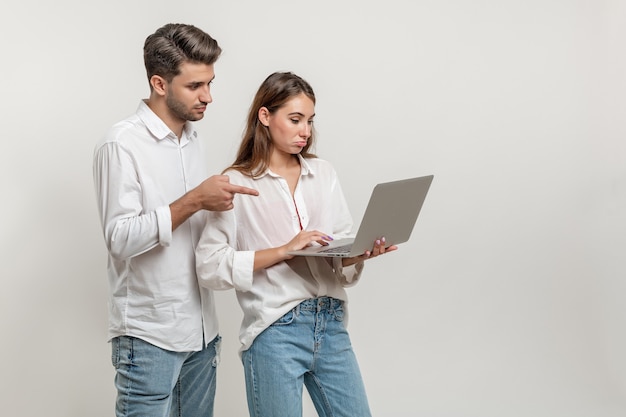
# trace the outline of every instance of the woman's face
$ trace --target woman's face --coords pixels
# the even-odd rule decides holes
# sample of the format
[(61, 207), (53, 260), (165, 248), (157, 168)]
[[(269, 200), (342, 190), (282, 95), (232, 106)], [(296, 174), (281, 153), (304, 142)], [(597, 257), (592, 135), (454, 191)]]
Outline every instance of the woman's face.
[(269, 130), (275, 150), (292, 155), (300, 153), (310, 137), (312, 129), (315, 112), (313, 100), (302, 93), (289, 100), (271, 115), (264, 107), (259, 112), (259, 119)]

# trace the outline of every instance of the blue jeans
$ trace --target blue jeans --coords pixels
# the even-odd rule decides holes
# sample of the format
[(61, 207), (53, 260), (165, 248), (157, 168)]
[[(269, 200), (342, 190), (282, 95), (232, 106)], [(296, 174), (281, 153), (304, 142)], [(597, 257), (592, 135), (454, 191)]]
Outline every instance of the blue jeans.
[(112, 363), (116, 370), (115, 383), (117, 390), (116, 417), (212, 417), (214, 405), (216, 373), (220, 339), (219, 335), (200, 352), (174, 352), (162, 349), (140, 339), (127, 336), (122, 336), (112, 339)]
[(324, 417), (364, 417), (371, 416), (364, 386), (357, 361), (343, 321), (344, 313), (342, 301), (325, 297), (305, 301), (276, 321), (256, 338), (250, 348), (242, 353), (242, 361), (244, 366), (249, 413), (253, 417), (302, 417), (302, 398), (303, 384), (306, 386), (319, 416)]

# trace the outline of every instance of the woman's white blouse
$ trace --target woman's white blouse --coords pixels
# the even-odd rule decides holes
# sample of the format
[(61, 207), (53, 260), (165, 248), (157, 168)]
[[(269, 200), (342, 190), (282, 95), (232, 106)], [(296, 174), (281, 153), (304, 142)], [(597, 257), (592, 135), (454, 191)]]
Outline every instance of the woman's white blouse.
[(196, 250), (196, 267), (200, 286), (216, 290), (224, 290), (234, 288), (244, 315), (240, 333), (241, 351), (248, 349), (256, 336), (284, 314), (306, 299), (327, 296), (348, 301), (344, 287), (354, 284), (359, 279), (364, 263), (342, 268), (340, 258), (305, 257), (299, 256), (253, 273), (255, 251), (281, 246), (293, 239), (300, 230), (315, 230), (331, 235), (335, 239), (349, 236), (352, 232), (352, 219), (335, 170), (329, 162), (318, 159), (305, 159), (300, 157), (301, 175), (292, 199), (286, 180), (270, 171), (255, 179), (246, 176), (236, 171), (228, 171), (231, 183), (257, 189), (260, 196), (236, 195), (234, 201), (234, 209), (226, 212), (207, 212), (206, 222)]

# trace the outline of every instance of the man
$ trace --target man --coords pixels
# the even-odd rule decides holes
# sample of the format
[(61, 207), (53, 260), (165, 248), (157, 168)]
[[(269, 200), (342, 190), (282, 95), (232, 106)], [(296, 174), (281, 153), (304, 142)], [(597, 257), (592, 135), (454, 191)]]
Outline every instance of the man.
[(112, 362), (116, 370), (115, 383), (117, 389), (116, 416), (169, 416), (192, 417), (213, 415), (217, 359), (219, 352), (219, 338), (212, 293), (197, 286), (194, 251), (203, 226), (203, 210), (232, 210), (234, 193), (257, 195), (255, 190), (230, 184), (227, 176), (216, 175), (206, 179), (205, 151), (191, 122), (202, 119), (207, 106), (212, 101), (210, 86), (214, 76), (214, 64), (222, 50), (211, 36), (192, 25), (167, 24), (145, 39), (144, 60), (150, 87), (150, 98), (141, 101), (135, 114), (114, 125), (96, 147), (94, 154), (94, 178), (99, 211), (109, 255), (108, 270), (110, 289), (109, 337), (112, 345)]

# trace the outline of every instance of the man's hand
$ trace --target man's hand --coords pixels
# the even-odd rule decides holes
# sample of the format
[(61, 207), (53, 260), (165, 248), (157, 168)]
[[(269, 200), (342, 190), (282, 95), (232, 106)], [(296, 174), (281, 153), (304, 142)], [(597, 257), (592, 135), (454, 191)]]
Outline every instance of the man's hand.
[(196, 195), (202, 209), (213, 211), (225, 211), (234, 208), (233, 201), (235, 194), (244, 194), (258, 196), (258, 191), (253, 189), (237, 185), (231, 184), (228, 176), (224, 175), (215, 175), (205, 180), (197, 187), (193, 191)]
[(170, 208), (172, 221), (172, 230), (174, 230), (196, 212), (200, 210), (221, 211), (226, 211), (234, 208), (233, 201), (235, 194), (244, 194), (258, 196), (259, 192), (253, 189), (237, 185), (231, 184), (228, 176), (224, 175), (214, 175), (205, 180), (195, 188), (191, 190), (174, 202), (170, 204)]

